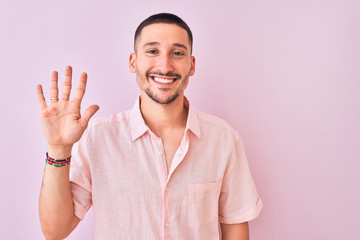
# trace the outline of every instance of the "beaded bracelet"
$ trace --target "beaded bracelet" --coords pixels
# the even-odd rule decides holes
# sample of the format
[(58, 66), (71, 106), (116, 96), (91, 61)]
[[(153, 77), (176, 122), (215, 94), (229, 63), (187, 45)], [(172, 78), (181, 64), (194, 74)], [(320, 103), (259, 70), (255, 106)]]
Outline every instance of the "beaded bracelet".
[(58, 167), (60, 167), (65, 166), (70, 164), (71, 160), (71, 156), (68, 158), (61, 160), (57, 160), (50, 157), (49, 156), (47, 152), (46, 155), (46, 163), (53, 166)]

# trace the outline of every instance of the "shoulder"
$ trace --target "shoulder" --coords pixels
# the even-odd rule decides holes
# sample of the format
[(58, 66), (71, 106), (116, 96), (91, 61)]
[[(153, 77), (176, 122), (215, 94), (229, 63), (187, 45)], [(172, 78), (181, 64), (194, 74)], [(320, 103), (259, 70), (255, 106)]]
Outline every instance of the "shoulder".
[(214, 130), (218, 130), (222, 132), (228, 132), (233, 134), (237, 134), (237, 132), (228, 122), (221, 118), (211, 114), (199, 111), (197, 111), (197, 114), (199, 122), (200, 127), (214, 129)]
[(220, 141), (228, 142), (228, 143), (237, 141), (241, 141), (238, 131), (233, 128), (228, 122), (221, 118), (205, 112), (197, 111), (198, 120), (199, 122), (199, 126), (201, 130), (201, 134), (206, 137), (216, 138)]
[(89, 127), (92, 128), (101, 127), (102, 125), (115, 124), (120, 123), (126, 121), (128, 121), (129, 117), (130, 110), (129, 110), (118, 113), (115, 113), (108, 116), (96, 118), (91, 120), (89, 123)]
[(210, 114), (198, 111), (197, 114), (201, 135), (198, 142), (199, 142), (202, 149), (212, 149), (212, 154), (216, 153), (214, 152), (220, 153), (218, 159), (229, 159), (237, 153), (241, 154), (245, 152), (244, 144), (237, 130), (234, 129), (228, 122), (221, 118)]
[(112, 133), (120, 132), (124, 132), (125, 129), (129, 128), (130, 123), (130, 110), (129, 110), (118, 113), (115, 113), (105, 117), (101, 117), (93, 119), (90, 121), (87, 129), (85, 133), (87, 137), (88, 136), (101, 135)]

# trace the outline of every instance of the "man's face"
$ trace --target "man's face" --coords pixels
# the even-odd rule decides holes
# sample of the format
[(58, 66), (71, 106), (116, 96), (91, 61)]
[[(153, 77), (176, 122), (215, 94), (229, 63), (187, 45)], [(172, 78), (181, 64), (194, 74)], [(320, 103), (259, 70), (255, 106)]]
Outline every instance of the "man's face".
[(186, 30), (174, 24), (155, 23), (144, 27), (136, 42), (135, 48), (135, 52), (130, 55), (129, 67), (131, 72), (136, 73), (137, 82), (141, 90), (141, 97), (148, 97), (157, 103), (168, 104), (179, 98), (177, 97), (183, 97), (185, 89), (187, 85), (189, 77), (193, 75), (195, 70), (195, 59), (191, 54), (190, 44)]

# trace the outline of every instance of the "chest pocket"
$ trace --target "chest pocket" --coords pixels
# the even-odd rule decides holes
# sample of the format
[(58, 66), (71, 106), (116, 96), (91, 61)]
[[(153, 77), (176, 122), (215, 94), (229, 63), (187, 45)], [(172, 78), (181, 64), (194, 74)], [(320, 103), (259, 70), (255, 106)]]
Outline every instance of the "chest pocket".
[(220, 190), (221, 183), (202, 183), (198, 184), (190, 184), (188, 190), (188, 197), (189, 195), (188, 203), (188, 223), (189, 227), (197, 229), (205, 225), (218, 221), (218, 205)]

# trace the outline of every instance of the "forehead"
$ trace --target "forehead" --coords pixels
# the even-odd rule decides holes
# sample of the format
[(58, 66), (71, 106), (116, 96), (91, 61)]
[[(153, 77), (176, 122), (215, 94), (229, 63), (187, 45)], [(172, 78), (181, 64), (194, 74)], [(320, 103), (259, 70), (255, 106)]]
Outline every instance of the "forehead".
[(142, 30), (137, 41), (138, 46), (141, 47), (145, 44), (149, 42), (157, 42), (160, 44), (172, 44), (176, 43), (185, 45), (190, 49), (189, 41), (187, 31), (181, 27), (175, 24), (157, 23), (156, 24), (152, 24), (145, 27)]

